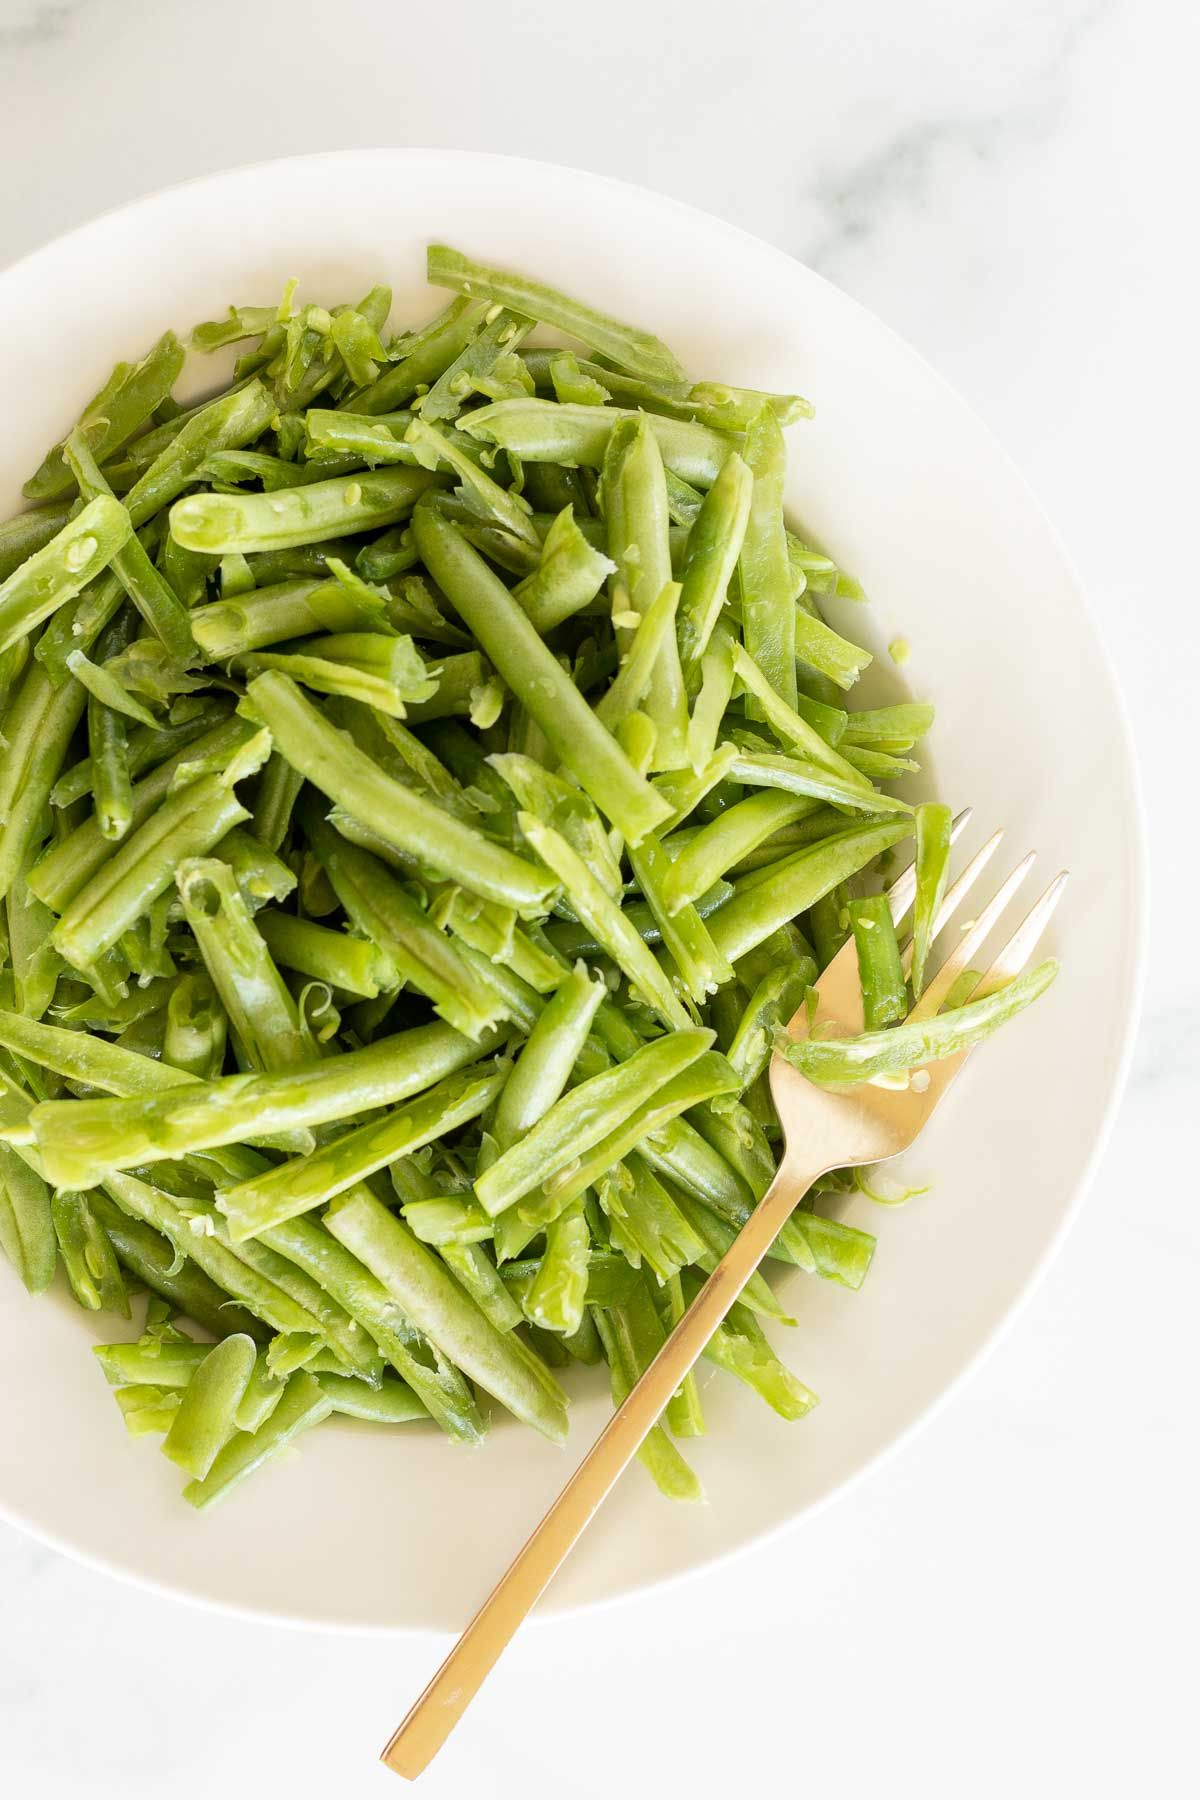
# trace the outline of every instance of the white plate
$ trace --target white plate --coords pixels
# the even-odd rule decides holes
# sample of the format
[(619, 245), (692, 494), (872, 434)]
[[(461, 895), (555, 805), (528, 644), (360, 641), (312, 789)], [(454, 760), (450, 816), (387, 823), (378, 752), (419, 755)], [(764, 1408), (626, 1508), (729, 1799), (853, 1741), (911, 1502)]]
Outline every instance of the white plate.
[[(0, 364), (6, 411), (0, 453), (0, 518), (18, 508), (20, 483), (119, 356), (139, 354), (168, 323), (182, 330), (235, 302), (271, 302), (295, 273), (305, 295), (333, 302), (391, 281), (397, 321), (420, 321), (443, 301), (424, 286), (424, 245), (433, 238), (542, 277), (665, 336), (695, 375), (803, 392), (816, 402), (816, 419), (791, 430), (790, 505), (815, 536), (863, 581), (875, 604), (845, 611), (880, 657), (872, 691), (900, 691), (884, 648), (897, 633), (912, 640), (907, 685), (938, 703), (928, 778), (954, 805), (973, 804), (979, 830), (1008, 826), (1014, 856), (1031, 844), (1074, 877), (1054, 932), (1065, 966), (1049, 996), (980, 1055), (908, 1164), (935, 1192), (895, 1213), (858, 1201), (847, 1216), (880, 1236), (874, 1268), (859, 1295), (797, 1275), (786, 1289), (801, 1322), (782, 1348), (823, 1402), (807, 1421), (788, 1426), (724, 1376), (703, 1376), (711, 1435), (692, 1450), (711, 1503), (687, 1509), (660, 1500), (640, 1471), (627, 1476), (548, 1597), (551, 1612), (593, 1603), (689, 1573), (811, 1512), (930, 1414), (1014, 1310), (1064, 1231), (1099, 1149), (1126, 1067), (1140, 966), (1141, 835), (1129, 743), (1113, 681), (1069, 561), (1017, 471), (965, 405), (912, 351), (854, 302), (779, 251), (667, 198), (593, 176), (495, 156), (395, 150), (321, 155), (222, 174), (142, 200), (61, 239), (0, 276)], [(386, 1432), (342, 1422), (311, 1434), (293, 1463), (261, 1473), (224, 1506), (201, 1519), (179, 1499), (179, 1477), (150, 1441), (129, 1441), (88, 1346), (107, 1333), (61, 1294), (28, 1301), (6, 1265), (0, 1272), (0, 1366), (7, 1369), (0, 1510), (59, 1549), (172, 1593), (225, 1608), (322, 1628), (455, 1628), (464, 1621), (597, 1430), (609, 1407), (594, 1372), (579, 1372), (570, 1449), (559, 1453), (522, 1428), (501, 1423), (479, 1453), (460, 1452), (430, 1430)]]

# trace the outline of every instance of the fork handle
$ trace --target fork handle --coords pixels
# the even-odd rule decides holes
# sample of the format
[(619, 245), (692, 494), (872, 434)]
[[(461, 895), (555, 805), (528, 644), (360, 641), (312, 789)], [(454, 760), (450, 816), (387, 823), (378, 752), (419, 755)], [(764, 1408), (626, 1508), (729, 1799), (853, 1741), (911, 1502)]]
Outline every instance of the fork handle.
[(661, 1349), (616, 1412), (389, 1741), (380, 1760), (398, 1774), (413, 1780), (432, 1760), (512, 1638), (663, 1411), (681, 1381), (692, 1368), (798, 1202), (823, 1169), (802, 1174), (786, 1157), (769, 1189)]

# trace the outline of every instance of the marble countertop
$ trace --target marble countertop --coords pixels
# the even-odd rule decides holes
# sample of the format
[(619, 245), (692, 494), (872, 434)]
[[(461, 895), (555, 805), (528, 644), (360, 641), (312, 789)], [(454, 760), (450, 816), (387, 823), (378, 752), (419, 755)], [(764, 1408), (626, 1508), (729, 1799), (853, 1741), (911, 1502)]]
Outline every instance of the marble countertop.
[[(1155, 887), (1147, 993), (1139, 1052), (1117, 1127), (1080, 1222), (1018, 1323), (967, 1388), (916, 1440), (812, 1526), (674, 1592), (525, 1633), (424, 1791), (489, 1800), (537, 1791), (571, 1799), (680, 1786), (700, 1797), (783, 1782), (836, 1798), (918, 1786), (927, 1795), (1181, 1793), (1192, 1758), (1196, 1314), (1200, 1221), (1190, 1188), (1186, 1103), (1200, 1073), (1200, 964), (1167, 935), (1170, 920), (1190, 919), (1200, 874), (1191, 765), (1196, 676), (1194, 250), (1196, 21), (1172, 0), (979, 0), (807, 9), (772, 0), (611, 0), (599, 10), (549, 0), (411, 8), (354, 0), (306, 16), (288, 0), (0, 0), (0, 261), (139, 193), (219, 167), (310, 149), (402, 143), (491, 148), (604, 171), (658, 187), (744, 225), (822, 270), (907, 336), (971, 401), (1022, 465), (1076, 557), (1121, 676), (1142, 760)], [(299, 1800), (396, 1792), (372, 1761), (383, 1732), (432, 1667), (429, 1645), (308, 1636), (199, 1613), (109, 1580), (0, 1527), (0, 1785), (16, 1796), (171, 1794), (178, 1800), (270, 1790)]]

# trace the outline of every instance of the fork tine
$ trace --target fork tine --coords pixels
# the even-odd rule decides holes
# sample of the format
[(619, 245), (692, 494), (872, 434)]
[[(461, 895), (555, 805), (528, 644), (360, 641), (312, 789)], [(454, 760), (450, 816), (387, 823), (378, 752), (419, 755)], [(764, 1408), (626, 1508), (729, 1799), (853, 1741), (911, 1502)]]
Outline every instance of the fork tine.
[[(935, 940), (972, 889), (1004, 837), (1004, 831), (1001, 827), (989, 838), (946, 892), (934, 921), (932, 936)], [(904, 948), (902, 959), (903, 971), (907, 979), (911, 969), (913, 946), (911, 940)]]
[[(916, 868), (914, 862), (900, 874), (886, 891), (893, 923), (898, 926), (912, 905), (915, 895)], [(951, 844), (955, 843), (973, 816), (973, 808), (968, 807), (961, 810), (953, 819), (951, 830)]]
[(986, 940), (1035, 860), (1035, 852), (1030, 852), (1016, 867), (947, 957), (908, 1016), (910, 1021), (935, 1016), (950, 988), (959, 975), (970, 966), (972, 956)]
[(1034, 905), (997, 956), (973, 992), (971, 998), (981, 998), (1020, 973), (1029, 959), (1059, 902), (1068, 879), (1068, 872), (1064, 870), (1057, 875)]

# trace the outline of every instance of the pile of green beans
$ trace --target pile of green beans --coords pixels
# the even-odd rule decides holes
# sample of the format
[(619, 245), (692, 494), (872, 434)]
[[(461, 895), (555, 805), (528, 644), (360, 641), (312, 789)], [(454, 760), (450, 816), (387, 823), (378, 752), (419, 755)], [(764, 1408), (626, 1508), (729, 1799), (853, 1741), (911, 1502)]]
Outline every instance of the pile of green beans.
[[(25, 486), (34, 507), (0, 527), (0, 1241), (30, 1293), (62, 1273), (81, 1307), (139, 1319), (132, 1339), (95, 1347), (130, 1432), (156, 1434), (204, 1508), (329, 1413), (480, 1440), (491, 1400), (556, 1442), (565, 1438), (570, 1365), (607, 1363), (614, 1401), (628, 1392), (773, 1178), (782, 1139), (766, 1073), (779, 1031), (850, 934), (858, 947), (867, 1035), (810, 1047), (813, 1079), (868, 1080), (977, 1041), (1049, 977), (905, 1027), (910, 989), (877, 877), (895, 845), (915, 831), (918, 871), (911, 992), (920, 994), (950, 849), (949, 812), (883, 793), (933, 718), (916, 702), (853, 713), (845, 698), (871, 657), (820, 616), (827, 597), (861, 597), (854, 582), (784, 521), (785, 428), (812, 413), (801, 398), (690, 380), (661, 341), (540, 284), (432, 246), (428, 276), (454, 296), (428, 325), (394, 334), (384, 286), (352, 304), (244, 306), (191, 332), (190, 349), (237, 355), (224, 389), (189, 407), (174, 398), (188, 348), (169, 330), (139, 362), (121, 364)], [(708, 1358), (789, 1420), (815, 1403), (763, 1334), (787, 1314), (760, 1270), (709, 1345)], [(797, 1208), (770, 1256), (853, 1290), (865, 1279), (875, 1240), (819, 1208), (848, 1172)], [(705, 1429), (698, 1383), (688, 1377), (640, 1454), (664, 1493), (694, 1499), (700, 1484), (677, 1446)], [(576, 347), (531, 347), (535, 325)]]

